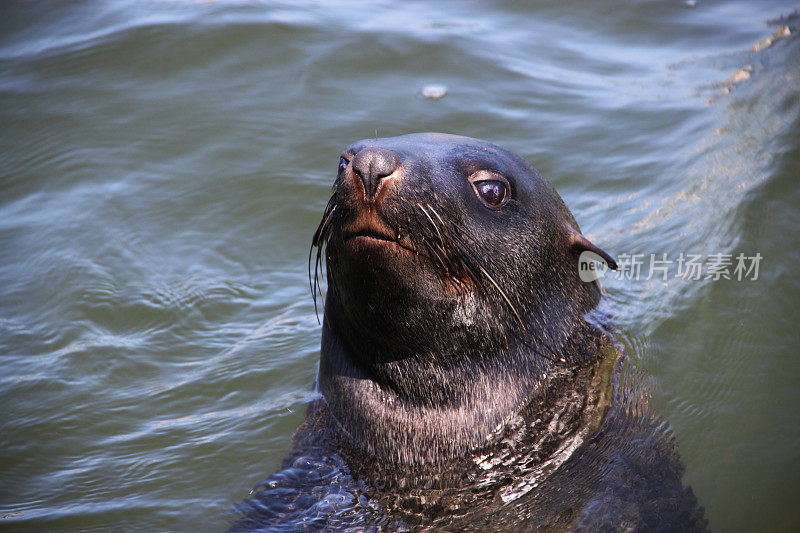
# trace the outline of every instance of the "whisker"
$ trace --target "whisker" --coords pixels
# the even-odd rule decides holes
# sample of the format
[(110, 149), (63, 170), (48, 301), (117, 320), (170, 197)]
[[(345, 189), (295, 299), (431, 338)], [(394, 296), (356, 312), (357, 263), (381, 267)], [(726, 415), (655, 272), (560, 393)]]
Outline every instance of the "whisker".
[(510, 300), (506, 294), (489, 274), (483, 267), (479, 266), (481, 271), (489, 280), (495, 287), (500, 294), (504, 299), (516, 317), (521, 326), (527, 335), (527, 330), (520, 316), (515, 307)]
[[(329, 200), (323, 213), (323, 218), (312, 239), (312, 243), (309, 250), (308, 265), (309, 284), (314, 304), (315, 316), (320, 324), (317, 301), (317, 293), (322, 297), (320, 278), (320, 269), (323, 259), (322, 254), (326, 243), (330, 235), (330, 226), (336, 207), (336, 198), (335, 193)], [(313, 250), (316, 246), (317, 251), (314, 263), (314, 273), (312, 282), (311, 269), (311, 261)]]
[[(417, 205), (422, 211), (430, 221), (440, 240), (444, 240), (433, 220), (425, 209), (421, 204), (417, 203)], [(437, 216), (438, 218), (438, 213)]]

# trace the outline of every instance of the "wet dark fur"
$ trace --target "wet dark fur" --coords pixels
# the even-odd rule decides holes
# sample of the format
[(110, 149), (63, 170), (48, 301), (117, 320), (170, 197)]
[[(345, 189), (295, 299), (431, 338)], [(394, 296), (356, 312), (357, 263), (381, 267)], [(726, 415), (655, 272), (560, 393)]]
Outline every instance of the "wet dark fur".
[[(329, 203), (314, 238), (312, 292), (318, 292), (318, 270), (325, 252), (328, 278), (318, 386), (323, 398), (313, 403), (283, 469), (272, 476), (258, 496), (242, 506), (237, 529), (287, 530), (353, 527), (357, 529), (440, 528), (452, 530), (591, 529), (701, 530), (706, 526), (692, 492), (681, 485), (682, 466), (664, 424), (644, 414), (634, 393), (619, 384), (619, 353), (596, 308), (602, 295), (598, 284), (579, 280), (577, 256), (584, 250), (598, 250), (581, 236), (576, 221), (553, 188), (520, 157), (484, 141), (440, 134), (419, 134), (394, 138), (359, 141), (346, 149)], [(500, 174), (510, 183), (511, 199), (500, 210), (481, 204), (468, 178), (479, 170)], [(371, 182), (356, 173), (352, 159), (363, 151), (383, 150), (399, 160), (397, 173), (382, 182)]]

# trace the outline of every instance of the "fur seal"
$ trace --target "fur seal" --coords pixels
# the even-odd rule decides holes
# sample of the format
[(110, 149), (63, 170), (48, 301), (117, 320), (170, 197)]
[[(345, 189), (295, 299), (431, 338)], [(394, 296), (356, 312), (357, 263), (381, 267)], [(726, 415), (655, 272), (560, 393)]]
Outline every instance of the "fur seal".
[(317, 291), (319, 265), (326, 264), (328, 289), (325, 301), (318, 389), (322, 396), (311, 404), (283, 468), (270, 477), (254, 498), (238, 506), (242, 516), (233, 529), (306, 530), (325, 529), (376, 530), (704, 530), (706, 522), (691, 489), (681, 484), (683, 468), (665, 424), (647, 413), (619, 379), (622, 354), (614, 341), (609, 315), (599, 310), (602, 292), (598, 283), (581, 281), (577, 257), (588, 250), (616, 269), (613, 258), (584, 237), (565, 203), (545, 179), (519, 156), (486, 141), (444, 134), (424, 133), (355, 142), (342, 153), (332, 195), (313, 239), (312, 293)]

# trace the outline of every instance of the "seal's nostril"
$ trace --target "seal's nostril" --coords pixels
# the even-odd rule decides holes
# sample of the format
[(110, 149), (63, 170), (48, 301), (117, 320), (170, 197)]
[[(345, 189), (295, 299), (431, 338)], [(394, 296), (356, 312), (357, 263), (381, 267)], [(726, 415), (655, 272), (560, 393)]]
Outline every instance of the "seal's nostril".
[(382, 180), (393, 174), (399, 165), (399, 158), (393, 151), (381, 148), (371, 147), (359, 151), (352, 160), (352, 166), (354, 173), (358, 175), (364, 186), (365, 196), (365, 200), (372, 201)]

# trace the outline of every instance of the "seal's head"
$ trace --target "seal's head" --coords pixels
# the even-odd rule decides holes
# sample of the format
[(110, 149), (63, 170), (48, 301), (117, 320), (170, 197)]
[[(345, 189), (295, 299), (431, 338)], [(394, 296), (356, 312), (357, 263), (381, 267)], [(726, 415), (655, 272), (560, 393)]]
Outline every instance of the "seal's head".
[[(392, 424), (417, 424), (414, 434), (427, 443), (428, 451), (417, 450), (428, 461), (461, 451), (504, 419), (532, 395), (544, 376), (558, 366), (579, 364), (587, 356), (574, 349), (574, 339), (585, 323), (583, 317), (599, 303), (600, 291), (596, 281), (581, 281), (578, 256), (588, 250), (599, 255), (614, 269), (613, 259), (582, 236), (577, 223), (557, 193), (537, 171), (515, 154), (487, 142), (459, 136), (427, 133), (355, 142), (342, 153), (332, 196), (312, 243), (327, 255), (328, 292), (325, 307), (320, 387), (335, 417), (357, 442), (371, 451), (403, 460), (406, 453), (397, 450), (397, 444), (379, 442)], [(421, 421), (420, 409), (435, 409), (440, 421), (433, 424)], [(365, 415), (367, 407), (379, 414)]]

